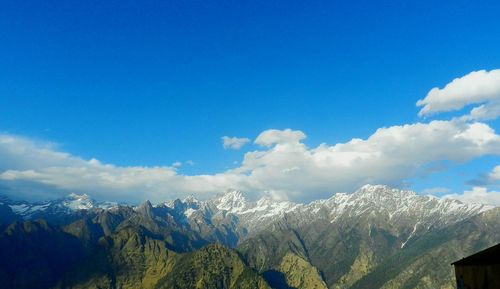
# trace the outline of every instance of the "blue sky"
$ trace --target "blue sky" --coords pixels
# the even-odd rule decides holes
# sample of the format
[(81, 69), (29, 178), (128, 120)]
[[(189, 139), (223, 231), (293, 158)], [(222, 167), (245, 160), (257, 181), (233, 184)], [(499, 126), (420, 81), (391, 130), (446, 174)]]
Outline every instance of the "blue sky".
[[(218, 175), (241, 166), (245, 153), (266, 150), (274, 144), (261, 146), (251, 143), (268, 129), (301, 131), (308, 137), (300, 141), (312, 150), (322, 143), (332, 146), (355, 138), (366, 139), (380, 128), (450, 119), (466, 114), (474, 104), (465, 102), (463, 109), (421, 116), (415, 103), (435, 87), (442, 88), (454, 79), (481, 70), (491, 71), (500, 67), (500, 4), (496, 1), (385, 1), (246, 1), (2, 1), (0, 12), (0, 134), (19, 139), (30, 148), (44, 148), (53, 152), (64, 152), (87, 161), (92, 159), (121, 168), (134, 167), (171, 167), (176, 161), (184, 164), (174, 170), (180, 176)], [(368, 176), (365, 180), (385, 181), (389, 184), (421, 191), (438, 187), (448, 189), (447, 193), (460, 193), (471, 188), (472, 183), (498, 190), (495, 182), (485, 180), (498, 164), (498, 155), (494, 149), (458, 160), (458, 157), (435, 157), (429, 163), (412, 158), (418, 168), (398, 178)], [(29, 182), (30, 197), (37, 197), (37, 190), (58, 192), (90, 190), (103, 198), (113, 198), (113, 194), (100, 187), (93, 188), (25, 177), (23, 181)], [(319, 191), (311, 195), (275, 185), (268, 189), (279, 196), (299, 200), (310, 200), (338, 190), (350, 190), (359, 184), (360, 179), (350, 185), (303, 188)], [(0, 175), (8, 170), (21, 172), (43, 170), (42, 166), (10, 155), (0, 168)], [(238, 150), (224, 149), (221, 140), (223, 136), (248, 138), (252, 141)], [(26, 189), (5, 176), (0, 185), (9, 195), (17, 194)], [(143, 197), (165, 199), (178, 195), (166, 191)], [(493, 129), (499, 128), (495, 118), (481, 121)], [(267, 190), (265, 185), (256, 187), (246, 184), (240, 188), (258, 191)], [(118, 194), (115, 198), (140, 199)], [(175, 188), (184, 194), (190, 190)], [(4, 157), (10, 151), (4, 147)], [(286, 164), (301, 169), (300, 165)]]

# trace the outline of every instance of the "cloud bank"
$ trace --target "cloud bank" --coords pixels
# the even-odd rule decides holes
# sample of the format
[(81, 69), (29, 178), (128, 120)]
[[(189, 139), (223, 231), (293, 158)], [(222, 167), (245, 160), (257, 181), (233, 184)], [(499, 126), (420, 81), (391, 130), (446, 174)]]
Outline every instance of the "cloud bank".
[(219, 192), (231, 187), (255, 193), (264, 192), (279, 198), (286, 198), (294, 200), (308, 200), (325, 196), (336, 191), (351, 191), (366, 183), (380, 183), (398, 186), (407, 178), (411, 177), (424, 165), (443, 160), (461, 162), (482, 156), (500, 154), (500, 138), (491, 127), (482, 123), (467, 123), (455, 121), (436, 121), (384, 128), (379, 129), (367, 139), (353, 139), (349, 142), (332, 145), (322, 144), (310, 149), (302, 141), (305, 137), (304, 132), (289, 130), (265, 130), (254, 141), (264, 148), (246, 153), (240, 167), (213, 175), (199, 175), (191, 176), (179, 174), (175, 165), (162, 167), (123, 167), (103, 163), (94, 159), (86, 160), (30, 140), (10, 135), (0, 135), (0, 156), (4, 160), (0, 168), (0, 184), (13, 189), (24, 182), (37, 183), (63, 191), (88, 192), (101, 198), (139, 201), (145, 198), (160, 201), (190, 193), (207, 194)]
[[(185, 175), (178, 172), (179, 162), (168, 166), (153, 167), (131, 166), (127, 167), (108, 164), (95, 159), (84, 159), (63, 151), (53, 144), (40, 142), (14, 135), (0, 134), (0, 190), (12, 196), (35, 198), (57, 197), (72, 192), (88, 193), (99, 199), (138, 202), (148, 199), (158, 202), (191, 194), (207, 197), (230, 188), (242, 190), (256, 195), (266, 194), (279, 199), (289, 199), (295, 201), (307, 201), (330, 196), (333, 192), (354, 190), (367, 183), (378, 183), (396, 186), (401, 186), (427, 166), (443, 161), (459, 163), (485, 156), (500, 156), (500, 137), (485, 120), (498, 117), (495, 111), (500, 89), (500, 70), (474, 72), (454, 80), (442, 89), (434, 88), (417, 105), (422, 106), (420, 116), (460, 109), (470, 104), (480, 105), (464, 116), (446, 120), (436, 120), (379, 128), (366, 139), (354, 138), (345, 143), (329, 144), (324, 143), (311, 148), (305, 144), (306, 133), (298, 130), (288, 129), (281, 130), (273, 129), (262, 131), (255, 139), (256, 150), (245, 153), (239, 167), (211, 175)], [(447, 195), (465, 201), (498, 204), (498, 192), (482, 187), (476, 187), (459, 195)], [(251, 139), (224, 136), (222, 140), (224, 149), (239, 149)], [(489, 175), (491, 185), (500, 179), (500, 166), (496, 166)]]

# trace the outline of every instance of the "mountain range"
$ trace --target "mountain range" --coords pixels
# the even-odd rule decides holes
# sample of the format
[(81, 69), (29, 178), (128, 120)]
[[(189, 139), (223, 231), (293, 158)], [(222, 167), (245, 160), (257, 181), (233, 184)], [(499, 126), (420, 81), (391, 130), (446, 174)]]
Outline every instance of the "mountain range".
[(149, 200), (138, 206), (95, 201), (87, 195), (72, 194), (57, 200), (35, 203), (0, 198), (0, 281), (7, 288), (286, 288), (334, 288), (339, 289), (370, 288), (455, 288), (453, 269), (450, 263), (474, 252), (500, 242), (500, 208), (476, 204), (466, 204), (453, 199), (419, 195), (411, 191), (396, 189), (380, 185), (365, 185), (352, 194), (338, 193), (327, 199), (304, 204), (262, 198), (256, 201), (248, 200), (241, 191), (229, 190), (210, 200), (197, 200), (193, 196), (153, 205)]

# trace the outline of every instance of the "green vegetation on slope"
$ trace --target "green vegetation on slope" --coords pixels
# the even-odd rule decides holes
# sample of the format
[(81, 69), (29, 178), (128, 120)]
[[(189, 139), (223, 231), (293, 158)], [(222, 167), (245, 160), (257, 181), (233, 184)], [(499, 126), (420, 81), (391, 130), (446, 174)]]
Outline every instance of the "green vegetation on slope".
[(239, 288), (244, 289), (265, 289), (270, 288), (264, 280), (254, 271), (246, 266), (240, 257), (235, 251), (218, 244), (214, 244), (185, 255), (175, 266), (171, 273), (164, 277), (155, 288), (195, 289), (218, 289), (222, 288), (233, 289)]
[(168, 244), (160, 235), (156, 235), (141, 227), (128, 226), (121, 229), (111, 236), (102, 237), (98, 242), (99, 246), (95, 250), (93, 254), (60, 282), (58, 288), (145, 288), (219, 288), (223, 289), (242, 288), (258, 288), (266, 289), (270, 288), (261, 276), (246, 266), (240, 257), (236, 252), (221, 245), (214, 244), (189, 253), (178, 253), (168, 249)]

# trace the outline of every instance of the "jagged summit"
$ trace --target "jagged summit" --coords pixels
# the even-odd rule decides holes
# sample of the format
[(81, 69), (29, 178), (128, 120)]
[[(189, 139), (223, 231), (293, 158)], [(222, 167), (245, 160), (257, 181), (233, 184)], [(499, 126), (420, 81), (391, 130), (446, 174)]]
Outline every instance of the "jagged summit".
[(225, 193), (215, 200), (214, 204), (215, 203), (218, 209), (228, 211), (233, 213), (242, 212), (246, 208), (247, 204), (246, 198), (244, 197), (242, 192), (238, 190), (229, 190), (225, 192)]
[(219, 199), (245, 199), (243, 192), (239, 190), (229, 189), (224, 192), (220, 194), (215, 198)]
[(154, 218), (153, 210), (153, 206), (149, 200), (146, 200), (145, 202), (135, 208), (136, 211), (146, 217), (153, 218)]
[(136, 210), (141, 210), (148, 209), (148, 210), (152, 208), (153, 206), (149, 199), (146, 200), (141, 204), (136, 207)]
[(71, 193), (64, 197), (59, 200), (61, 207), (64, 207), (73, 210), (82, 210), (94, 208), (96, 206), (96, 202), (92, 199), (86, 194), (82, 194), (80, 195), (75, 193)]
[(424, 224), (427, 226), (436, 225), (444, 225), (456, 222), (468, 217), (481, 213), (492, 208), (491, 206), (476, 204), (466, 204), (454, 199), (446, 199), (423, 195), (419, 195), (412, 191), (397, 189), (382, 185), (365, 185), (355, 192), (351, 194), (342, 193), (333, 195), (330, 199), (319, 203), (328, 208), (330, 217), (333, 222), (353, 216), (368, 216), (389, 222), (397, 225), (398, 223), (405, 222)]
[(377, 197), (381, 198), (394, 197), (409, 197), (417, 195), (416, 192), (409, 190), (403, 190), (395, 188), (385, 185), (377, 185), (367, 184), (357, 190), (352, 194), (360, 195), (364, 195)]
[(187, 203), (198, 203), (200, 202), (197, 198), (192, 195), (190, 195), (186, 197), (182, 200), (182, 202)]
[(374, 191), (380, 189), (390, 189), (392, 188), (386, 185), (376, 184), (366, 184), (364, 185), (357, 190), (360, 191)]

